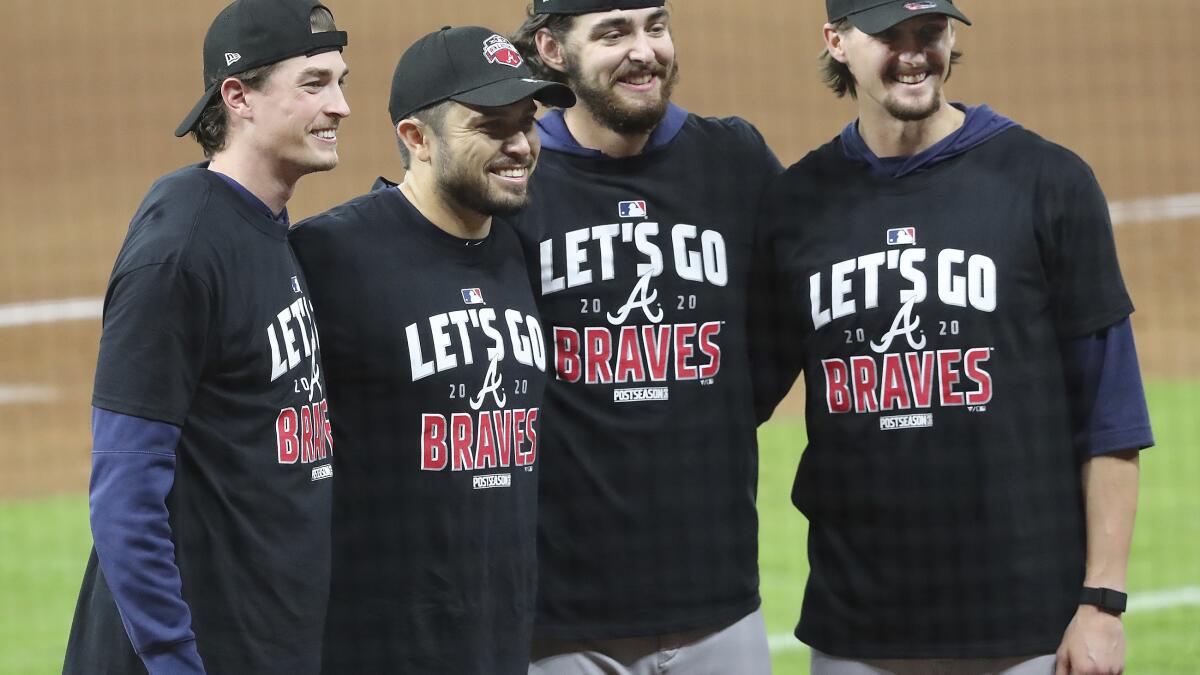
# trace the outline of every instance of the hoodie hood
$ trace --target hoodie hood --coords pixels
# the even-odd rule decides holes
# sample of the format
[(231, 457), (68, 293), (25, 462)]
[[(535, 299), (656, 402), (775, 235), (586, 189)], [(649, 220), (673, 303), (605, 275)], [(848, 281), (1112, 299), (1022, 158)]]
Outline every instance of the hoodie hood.
[(967, 115), (961, 127), (931, 147), (915, 155), (879, 158), (871, 151), (859, 133), (857, 120), (846, 126), (840, 136), (847, 159), (868, 164), (873, 175), (886, 178), (898, 178), (927, 169), (939, 163), (960, 155), (1011, 128), (1019, 126), (1016, 122), (995, 112), (986, 105), (970, 107), (955, 102), (954, 106)]
[[(601, 151), (582, 146), (571, 134), (565, 122), (562, 109), (555, 108), (550, 110), (537, 121), (537, 126), (542, 143), (542, 148), (574, 155), (588, 157), (606, 157)], [(689, 114), (686, 110), (673, 104), (668, 104), (668, 108), (663, 118), (653, 131), (643, 151), (645, 153), (666, 145), (680, 132)]]

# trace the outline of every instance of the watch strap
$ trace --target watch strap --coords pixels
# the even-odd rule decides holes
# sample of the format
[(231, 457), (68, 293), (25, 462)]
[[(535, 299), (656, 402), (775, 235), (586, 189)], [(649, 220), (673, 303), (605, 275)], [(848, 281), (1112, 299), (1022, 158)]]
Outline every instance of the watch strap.
[(1080, 604), (1093, 605), (1110, 612), (1118, 614), (1126, 611), (1128, 597), (1126, 593), (1109, 588), (1099, 587), (1082, 587)]

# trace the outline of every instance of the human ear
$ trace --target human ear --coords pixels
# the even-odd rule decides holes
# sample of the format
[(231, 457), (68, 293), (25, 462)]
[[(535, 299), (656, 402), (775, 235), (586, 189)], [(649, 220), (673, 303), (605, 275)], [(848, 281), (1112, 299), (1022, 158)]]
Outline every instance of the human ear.
[(823, 39), (826, 46), (826, 49), (832, 58), (840, 63), (846, 64), (847, 60), (844, 47), (844, 37), (834, 24), (826, 23), (822, 29)]
[(407, 148), (413, 160), (427, 163), (430, 159), (430, 137), (424, 124), (418, 119), (409, 117), (398, 122), (395, 129), (398, 138)]
[(534, 36), (538, 54), (544, 64), (559, 72), (565, 72), (565, 49), (563, 44), (553, 36), (549, 29), (543, 27)]

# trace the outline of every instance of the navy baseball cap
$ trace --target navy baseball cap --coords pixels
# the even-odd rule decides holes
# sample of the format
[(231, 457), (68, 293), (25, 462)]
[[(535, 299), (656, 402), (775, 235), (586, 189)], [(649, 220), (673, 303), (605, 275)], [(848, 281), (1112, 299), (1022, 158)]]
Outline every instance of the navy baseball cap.
[(651, 7), (659, 7), (665, 5), (665, 0), (534, 0), (534, 14), (568, 14), (573, 15), (622, 9), (637, 9)]
[(300, 55), (310, 56), (340, 49), (348, 43), (345, 31), (311, 32), (310, 14), (317, 6), (329, 10), (317, 0), (237, 0), (220, 11), (207, 31), (203, 46), (204, 94), (175, 131), (177, 138), (187, 134), (195, 125), (205, 107), (219, 91), (223, 81), (233, 75)]
[(955, 7), (952, 0), (826, 0), (829, 23), (833, 23), (845, 19), (860, 30), (868, 34), (878, 34), (910, 18), (928, 14), (940, 14), (948, 16), (970, 25), (970, 20)]
[(487, 107), (504, 106), (529, 97), (548, 105), (567, 108), (575, 104), (576, 98), (571, 89), (563, 84), (536, 79), (514, 45), (504, 36), (488, 28), (473, 26), (452, 28), (447, 26), (440, 30), (423, 36), (405, 51), (394, 70), (389, 105), (389, 111), (393, 124), (428, 106), (447, 100)]

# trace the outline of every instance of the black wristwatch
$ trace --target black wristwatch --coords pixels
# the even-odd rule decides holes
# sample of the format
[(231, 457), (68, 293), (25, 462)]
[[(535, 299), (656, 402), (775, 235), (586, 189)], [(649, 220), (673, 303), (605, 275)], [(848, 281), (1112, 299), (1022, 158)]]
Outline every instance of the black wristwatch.
[(1103, 610), (1118, 615), (1126, 610), (1128, 594), (1110, 588), (1096, 587), (1085, 587), (1081, 589), (1080, 604), (1094, 605)]

